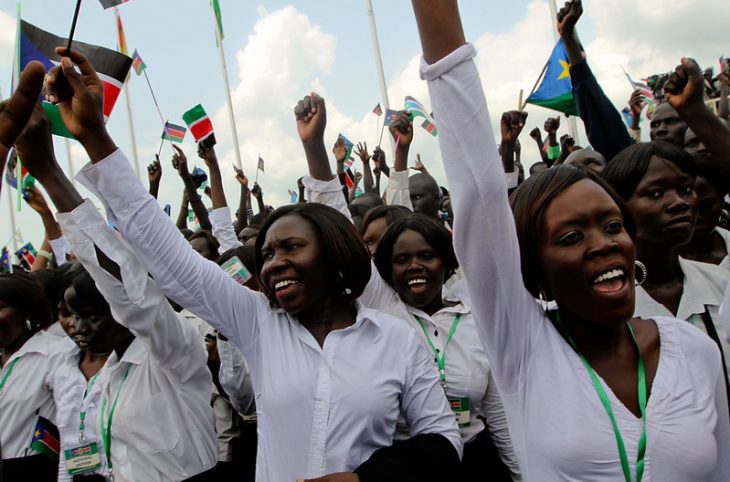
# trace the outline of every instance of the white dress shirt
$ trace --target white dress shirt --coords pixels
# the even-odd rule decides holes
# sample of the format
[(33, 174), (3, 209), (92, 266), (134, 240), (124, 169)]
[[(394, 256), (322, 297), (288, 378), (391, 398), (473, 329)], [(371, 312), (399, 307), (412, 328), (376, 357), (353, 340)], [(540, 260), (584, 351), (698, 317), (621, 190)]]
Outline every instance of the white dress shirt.
[(243, 353), (249, 366), (256, 399), (258, 427), (257, 481), (276, 482), (318, 477), (328, 473), (353, 470), (379, 448), (391, 445), (397, 417), (402, 410), (414, 434), (438, 433), (450, 440), (460, 455), (463, 447), (459, 431), (427, 354), (414, 330), (386, 314), (358, 306), (355, 325), (329, 333), (322, 348), (309, 331), (284, 310), (272, 309), (263, 294), (244, 289), (217, 266), (195, 253), (140, 182), (122, 152), (118, 150), (99, 163), (85, 166), (76, 177), (105, 203), (111, 220), (144, 262), (162, 290), (177, 303), (188, 308), (228, 337)]
[(250, 371), (245, 359), (243, 355), (239, 349), (229, 341), (218, 338), (217, 343), (218, 352), (220, 360), (220, 368), (218, 376), (219, 381), (229, 398), (231, 404), (241, 415), (250, 415), (255, 413), (255, 396), (251, 382)]
[(219, 244), (218, 254), (221, 255), (231, 249), (242, 246), (236, 235), (231, 219), (230, 209), (226, 206), (214, 209), (209, 213), (209, 217), (212, 227), (212, 234), (217, 240)]
[(21, 348), (10, 357), (0, 371), (0, 381), (4, 378), (14, 360), (16, 360), (0, 394), (0, 443), (3, 459), (23, 457), (35, 454), (29, 449), (39, 415), (55, 423), (56, 417), (56, 409), (53, 399), (52, 373), (63, 357), (63, 347), (58, 338), (41, 331), (32, 336)]
[[(454, 244), (467, 284), (480, 338), (492, 363), (492, 371), (503, 399), (512, 443), (525, 481), (572, 481), (613, 482), (624, 479), (612, 424), (577, 353), (570, 347), (526, 289), (522, 279), (520, 254), (513, 216), (507, 200), (505, 182), (481, 82), (474, 62), (475, 48), (466, 44), (431, 66), (421, 61), (421, 76), (428, 80), (445, 168), (451, 189), (455, 223)], [(655, 317), (660, 336), (660, 359), (647, 406), (646, 425), (647, 438), (644, 480), (666, 481), (727, 481), (730, 473), (730, 420), (719, 354), (711, 340), (694, 327), (674, 319)], [(633, 415), (604, 384), (626, 447), (631, 473), (634, 474), (642, 421)]]
[(725, 244), (726, 250), (728, 254), (722, 259), (718, 266), (727, 270), (730, 271), (730, 231), (716, 226), (715, 231), (719, 236), (721, 236)]
[(53, 374), (53, 395), (57, 413), (56, 419), (60, 437), (60, 446), (58, 482), (70, 482), (72, 478), (67, 469), (64, 451), (80, 445), (79, 439), (80, 415), (82, 411), (86, 412), (84, 423), (84, 443), (96, 442), (98, 449), (102, 467), (86, 474), (94, 473), (108, 476), (106, 460), (100, 435), (100, 428), (97, 419), (102, 389), (97, 377), (92, 384), (87, 381), (79, 366), (82, 351), (74, 344), (65, 351), (61, 362)]
[[(131, 252), (118, 233), (108, 226), (92, 203), (88, 200), (70, 213), (58, 213), (59, 222), (77, 257), (94, 279), (99, 290), (110, 305), (114, 319), (131, 330), (136, 337), (120, 359), (116, 351), (112, 353), (97, 380), (103, 388), (100, 405), (106, 400), (106, 412), (99, 417), (106, 423), (111, 406), (118, 392), (119, 397), (112, 421), (111, 461), (116, 482), (146, 482), (182, 480), (214, 467), (218, 458), (218, 448), (210, 403), (212, 379), (206, 364), (207, 356), (197, 329), (173, 311), (163, 294), (150, 278), (138, 258)], [(122, 283), (100, 267), (96, 254), (96, 247), (120, 267)], [(126, 369), (129, 374), (122, 383)], [(99, 424), (100, 420), (89, 422)], [(165, 217), (164, 212), (156, 208)]]
[(684, 259), (680, 257), (679, 262), (684, 277), (682, 297), (676, 314), (671, 313), (665, 306), (655, 300), (640, 286), (636, 288), (635, 316), (646, 318), (656, 316), (673, 317), (687, 321), (707, 333), (702, 315), (706, 309), (712, 319), (719, 337), (723, 344), (723, 348), (727, 365), (730, 370), (730, 344), (727, 331), (720, 318), (719, 311), (730, 275), (729, 271), (716, 265)]

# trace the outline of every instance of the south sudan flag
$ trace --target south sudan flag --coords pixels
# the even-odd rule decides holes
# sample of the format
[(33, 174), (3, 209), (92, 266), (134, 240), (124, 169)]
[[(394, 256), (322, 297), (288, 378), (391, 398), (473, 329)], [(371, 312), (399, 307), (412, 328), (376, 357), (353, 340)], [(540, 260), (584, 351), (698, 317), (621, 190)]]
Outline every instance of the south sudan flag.
[(57, 462), (59, 457), (60, 443), (60, 439), (58, 430), (54, 424), (44, 417), (39, 416), (36, 425), (30, 447), (33, 451), (44, 454)]
[[(85, 56), (92, 63), (103, 85), (104, 91), (103, 109), (105, 120), (109, 117), (123, 86), (132, 62), (130, 58), (113, 50), (77, 41), (74, 41), (72, 48)], [(29, 23), (21, 20), (21, 32), (19, 38), (19, 66), (21, 71), (30, 62), (34, 60), (40, 61), (49, 70), (60, 63), (61, 57), (55, 53), (55, 47), (67, 45), (67, 40), (40, 29)], [(73, 138), (72, 134), (67, 129), (62, 120), (57, 106), (43, 101), (43, 106), (50, 119), (53, 134)]]

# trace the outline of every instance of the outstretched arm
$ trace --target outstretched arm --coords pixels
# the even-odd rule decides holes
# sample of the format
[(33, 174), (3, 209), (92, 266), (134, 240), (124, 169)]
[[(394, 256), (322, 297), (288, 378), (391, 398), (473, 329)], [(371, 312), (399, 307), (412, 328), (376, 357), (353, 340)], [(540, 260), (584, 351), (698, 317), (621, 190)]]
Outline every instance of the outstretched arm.
[(693, 59), (683, 58), (681, 64), (677, 66), (674, 72), (664, 86), (667, 101), (679, 114), (711, 153), (714, 161), (730, 173), (730, 129), (725, 122), (713, 113), (704, 102), (703, 92), (704, 82), (701, 69)]
[(609, 161), (619, 152), (633, 143), (625, 127), (621, 115), (606, 96), (590, 69), (586, 60), (586, 56), (580, 44), (575, 27), (583, 12), (582, 0), (568, 0), (558, 13), (557, 18), (557, 27), (569, 58), (571, 79), (573, 84), (573, 91), (579, 115), (584, 122), (589, 141), (594, 149), (599, 152)]
[(180, 148), (173, 144), (173, 147), (176, 152), (173, 156), (172, 161), (173, 167), (176, 169), (184, 184), (188, 200), (194, 212), (198, 219), (201, 229), (211, 230), (212, 226), (209, 219), (209, 216), (201, 197), (198, 193), (194, 182), (187, 165), (187, 159), (184, 153)]

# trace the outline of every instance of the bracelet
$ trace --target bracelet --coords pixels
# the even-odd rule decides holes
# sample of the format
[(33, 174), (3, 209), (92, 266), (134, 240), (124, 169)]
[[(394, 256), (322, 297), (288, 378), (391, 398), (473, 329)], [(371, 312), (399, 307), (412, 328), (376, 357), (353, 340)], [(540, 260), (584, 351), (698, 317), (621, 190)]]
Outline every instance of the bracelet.
[(44, 250), (40, 249), (42, 250), (38, 250), (37, 254), (45, 258), (50, 262), (52, 260), (52, 256), (51, 252)]
[(191, 204), (195, 202), (201, 201), (202, 199), (199, 195), (197, 198), (193, 199), (189, 199), (189, 203)]

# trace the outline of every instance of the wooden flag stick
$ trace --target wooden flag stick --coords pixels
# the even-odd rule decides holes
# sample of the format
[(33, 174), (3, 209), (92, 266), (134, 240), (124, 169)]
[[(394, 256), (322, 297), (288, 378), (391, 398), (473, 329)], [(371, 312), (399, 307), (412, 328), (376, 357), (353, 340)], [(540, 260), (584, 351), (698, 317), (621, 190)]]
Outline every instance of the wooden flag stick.
[(520, 89), (518, 103), (518, 110), (520, 110), (520, 112), (523, 108), (523, 98), (524, 90), (522, 89)]
[(68, 39), (68, 42), (65, 54), (70, 56), (70, 52), (77, 22), (80, 10), (81, 0), (77, 0), (73, 18), (71, 28)]
[[(546, 71), (549, 64), (549, 60), (548, 62), (546, 62), (538, 78), (532, 88), (529, 95), (527, 96), (528, 100), (535, 92), (540, 82), (544, 76)], [(526, 98), (522, 103), (520, 109), (518, 110), (523, 111), (525, 106), (527, 102)]]

